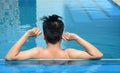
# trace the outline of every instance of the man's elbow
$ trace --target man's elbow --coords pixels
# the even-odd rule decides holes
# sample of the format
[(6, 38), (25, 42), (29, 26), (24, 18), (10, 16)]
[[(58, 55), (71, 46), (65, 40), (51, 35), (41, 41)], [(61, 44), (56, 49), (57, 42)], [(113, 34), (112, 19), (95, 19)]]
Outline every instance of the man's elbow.
[(103, 53), (101, 53), (96, 55), (95, 55), (91, 58), (94, 59), (101, 59), (103, 57)]
[(5, 59), (6, 61), (10, 61), (15, 59), (15, 57), (11, 56), (6, 56)]
[(6, 56), (5, 59), (6, 61), (10, 61), (12, 59), (8, 56)]
[(103, 53), (100, 53), (97, 58), (99, 58), (99, 59), (103, 57)]

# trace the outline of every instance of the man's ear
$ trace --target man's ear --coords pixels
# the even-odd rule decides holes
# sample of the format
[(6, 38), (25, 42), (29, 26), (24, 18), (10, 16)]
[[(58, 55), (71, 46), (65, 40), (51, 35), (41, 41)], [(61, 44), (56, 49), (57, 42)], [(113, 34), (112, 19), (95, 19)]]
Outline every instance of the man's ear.
[(44, 40), (46, 40), (46, 36), (45, 35), (43, 36)]
[(63, 37), (64, 31), (61, 36), (61, 39), (63, 39)]

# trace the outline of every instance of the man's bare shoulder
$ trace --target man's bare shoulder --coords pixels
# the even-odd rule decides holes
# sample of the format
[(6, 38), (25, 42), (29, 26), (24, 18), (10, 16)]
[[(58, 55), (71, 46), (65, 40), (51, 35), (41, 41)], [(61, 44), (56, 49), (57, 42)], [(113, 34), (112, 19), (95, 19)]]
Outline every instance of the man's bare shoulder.
[(44, 49), (40, 47), (35, 47), (31, 49), (30, 49), (33, 55), (33, 58), (37, 59), (41, 57), (39, 56), (44, 53), (43, 52)]
[(39, 47), (35, 47), (27, 51), (30, 51), (35, 54), (38, 54), (43, 51), (43, 48)]
[(72, 48), (69, 48), (65, 50), (69, 56), (70, 59), (80, 59), (81, 57), (81, 55), (83, 51)]
[(39, 51), (43, 51), (44, 49), (40, 47), (36, 47), (32, 49), (35, 49), (33, 50)]
[(67, 52), (75, 51), (77, 49), (72, 48), (68, 48), (64, 50)]

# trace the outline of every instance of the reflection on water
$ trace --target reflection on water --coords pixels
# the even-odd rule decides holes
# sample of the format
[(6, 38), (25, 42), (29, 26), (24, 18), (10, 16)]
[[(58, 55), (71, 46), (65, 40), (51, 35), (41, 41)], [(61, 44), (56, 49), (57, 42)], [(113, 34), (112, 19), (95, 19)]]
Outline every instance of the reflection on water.
[(0, 64), (1, 65), (16, 66), (23, 66), (27, 65), (25, 66), (34, 65), (71, 65), (82, 66), (86, 65), (87, 66), (91, 65), (90, 66), (95, 65), (99, 66), (97, 65), (120, 65), (120, 61), (118, 60), (119, 61), (115, 60), (81, 60), (83, 59), (77, 60), (72, 59), (74, 60), (70, 59), (72, 60), (67, 59), (69, 60), (65, 59), (67, 60), (63, 60), (57, 59), (59, 60), (54, 59), (52, 60), (53, 59), (50, 60), (45, 59), (47, 60), (44, 59), (40, 59), (36, 60), (37, 59), (30, 59), (32, 60), (27, 60), (17, 61), (19, 60), (10, 61), (0, 60), (1, 63)]
[(12, 31), (11, 26), (8, 26), (11, 25), (13, 26), (14, 24), (14, 26), (20, 24), (19, 17), (19, 11), (18, 0), (0, 0), (0, 30), (1, 28), (0, 32), (2, 32), (0, 35), (1, 37), (3, 33), (9, 32), (8, 29), (11, 29)]
[(72, 72), (79, 73), (104, 73), (102, 72), (107, 73), (118, 73), (120, 72), (119, 68), (120, 66), (120, 62), (118, 61), (109, 61), (103, 60), (105, 61), (97, 60), (28, 60), (26, 61), (0, 61), (0, 70), (1, 68), (0, 72), (4, 72), (2, 73), (6, 72), (8, 73), (13, 72), (11, 73), (15, 72), (19, 72), (21, 73), (25, 72), (25, 73), (27, 72), (34, 73), (38, 72), (36, 73), (41, 73), (46, 72), (44, 73), (48, 72), (47, 73), (49, 72), (52, 73), (50, 72), (54, 73), (52, 72), (60, 73), (58, 72), (63, 73), (61, 72), (70, 73), (74, 73)]
[(0, 25), (3, 24), (7, 25), (8, 24), (13, 25), (21, 23), (19, 21), (19, 11), (18, 0), (0, 0)]
[(20, 24), (19, 17), (19, 11), (18, 0), (0, 0), (0, 30), (1, 28), (0, 32), (0, 36), (1, 36), (5, 35), (6, 37), (5, 33), (10, 32), (10, 30), (14, 29), (10, 27), (12, 26), (13, 27), (19, 24)]
[[(36, 10), (35, 10), (35, 0), (30, 0), (30, 1), (34, 1), (34, 2), (32, 2), (34, 5), (33, 5), (30, 7), (24, 6), (26, 2), (27, 4), (28, 2), (28, 6), (29, 4), (30, 6), (29, 1), (23, 0), (4, 0), (0, 0), (0, 54), (3, 54), (0, 57), (0, 58), (4, 58), (4, 57), (8, 51), (13, 45), (27, 30), (32, 28), (36, 26), (32, 24), (35, 24), (36, 19), (34, 18), (36, 18), (35, 16), (36, 14), (35, 15)], [(30, 38), (25, 44), (22, 48), (22, 50), (28, 49), (31, 48), (37, 44), (35, 44), (35, 40), (34, 40), (35, 38)], [(25, 15), (29, 15), (29, 17), (22, 17)], [(29, 21), (23, 20), (25, 19), (29, 20), (27, 19), (31, 18), (30, 19)], [(24, 2), (22, 3), (20, 3), (20, 1)], [(31, 44), (31, 46), (27, 46), (30, 44)], [(31, 12), (27, 12), (30, 11), (31, 10)], [(24, 25), (23, 23), (24, 21)], [(26, 10), (27, 8), (27, 11)]]
[[(28, 60), (26, 61), (3, 61), (5, 62), (0, 64), (2, 65), (13, 66), (23, 66), (36, 65), (73, 65), (71, 64), (75, 65), (75, 63), (78, 64), (74, 61), (70, 60)], [(84, 63), (83, 63), (84, 65), (86, 64)], [(88, 63), (87, 62), (87, 64), (88, 64)]]
[(18, 35), (18, 37), (21, 35), (17, 34), (16, 33), (20, 30), (17, 28), (20, 23), (19, 16), (19, 7), (18, 0), (0, 0), (0, 52), (2, 55), (1, 54), (0, 58), (3, 58), (5, 54), (7, 51), (4, 50), (10, 49), (8, 48), (12, 46), (10, 45), (13, 44), (16, 40), (14, 36), (14, 35)]

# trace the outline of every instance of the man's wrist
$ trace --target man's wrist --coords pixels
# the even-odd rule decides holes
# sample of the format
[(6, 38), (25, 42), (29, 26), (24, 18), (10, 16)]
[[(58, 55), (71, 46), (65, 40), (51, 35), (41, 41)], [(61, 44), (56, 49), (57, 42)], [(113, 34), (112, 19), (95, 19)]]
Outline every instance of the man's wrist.
[(30, 37), (30, 36), (27, 32), (23, 35), (25, 35), (25, 37)]
[(80, 38), (78, 35), (75, 35), (75, 39), (77, 42)]

